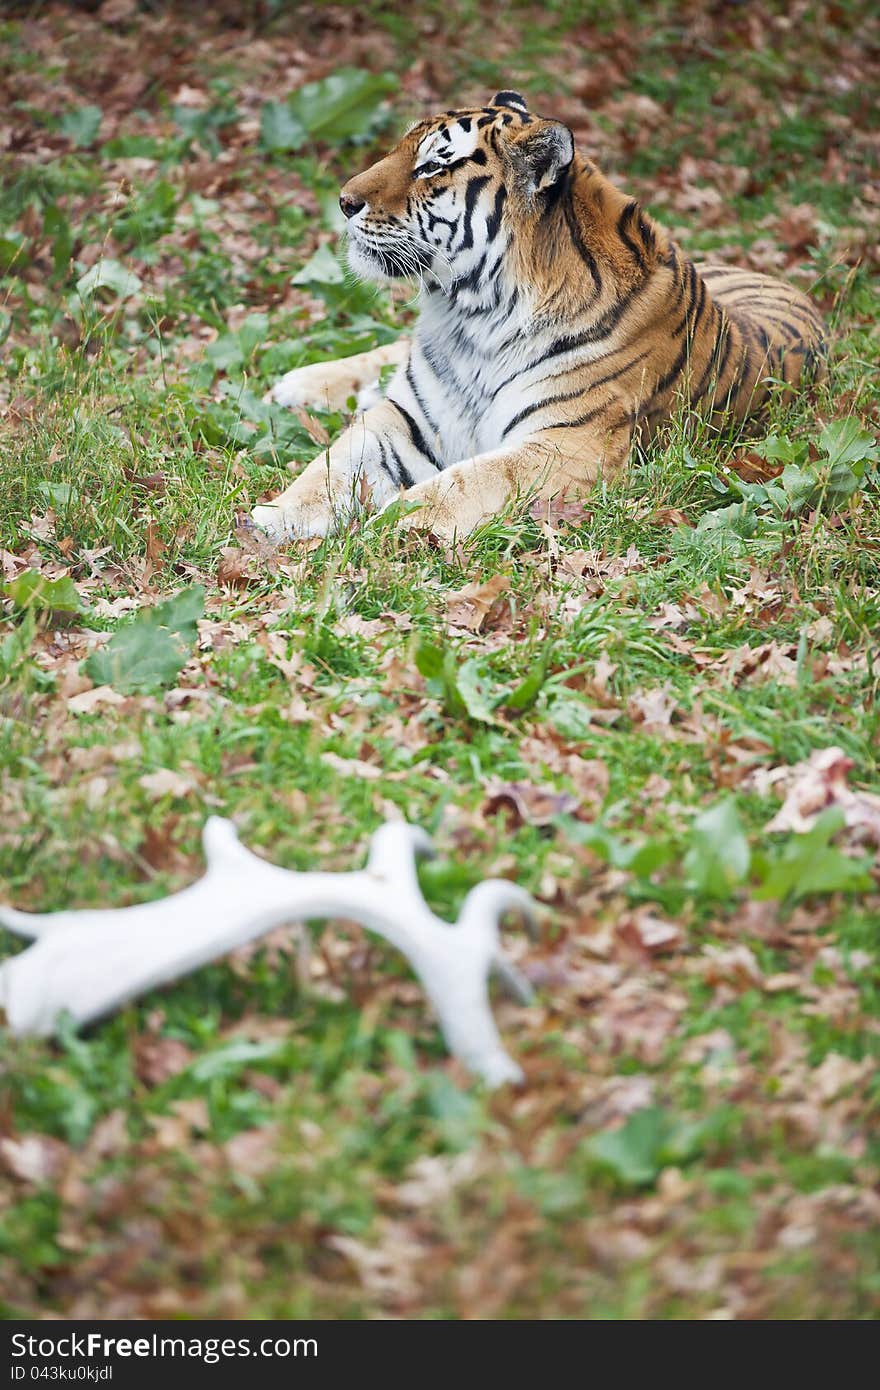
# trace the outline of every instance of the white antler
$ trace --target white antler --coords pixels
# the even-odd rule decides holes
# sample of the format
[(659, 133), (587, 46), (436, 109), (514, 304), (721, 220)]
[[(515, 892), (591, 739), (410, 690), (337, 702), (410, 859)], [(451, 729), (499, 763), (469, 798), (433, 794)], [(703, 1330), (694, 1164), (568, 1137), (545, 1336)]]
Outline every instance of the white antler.
[(0, 966), (0, 1002), (13, 1033), (49, 1035), (64, 1012), (83, 1025), (152, 988), (179, 977), (282, 924), (316, 918), (344, 918), (358, 922), (392, 942), (407, 957), (431, 1000), (450, 1051), (491, 1085), (523, 1079), (521, 1071), (502, 1046), (489, 1005), (487, 979), (493, 967), (508, 990), (527, 1002), (530, 988), (501, 950), (498, 922), (505, 911), (517, 910), (531, 926), (534, 903), (522, 889), (504, 880), (487, 880), (469, 892), (455, 927), (440, 920), (427, 907), (417, 881), (415, 856), (431, 852), (431, 840), (423, 830), (403, 822), (386, 824), (373, 835), (367, 869), (346, 873), (292, 872), (264, 862), (241, 845), (232, 822), (212, 816), (202, 832), (208, 872), (191, 887), (159, 901), (121, 909), (68, 911), (39, 915), (0, 906), (0, 924), (36, 943)]

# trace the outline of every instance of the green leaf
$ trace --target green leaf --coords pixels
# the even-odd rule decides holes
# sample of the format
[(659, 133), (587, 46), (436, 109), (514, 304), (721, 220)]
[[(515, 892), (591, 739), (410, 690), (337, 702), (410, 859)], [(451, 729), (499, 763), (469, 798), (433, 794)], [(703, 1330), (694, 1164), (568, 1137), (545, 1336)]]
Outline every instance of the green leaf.
[(38, 484), (38, 491), (52, 507), (65, 508), (79, 501), (80, 493), (73, 485), (65, 483), (55, 483), (45, 480)]
[(634, 1112), (622, 1127), (597, 1133), (587, 1144), (589, 1153), (621, 1182), (629, 1186), (643, 1186), (652, 1183), (658, 1175), (661, 1167), (661, 1156), (669, 1127), (669, 1119), (662, 1107), (652, 1106)]
[(43, 226), (44, 234), (52, 243), (53, 268), (56, 275), (60, 275), (67, 270), (72, 255), (74, 235), (70, 221), (64, 211), (55, 204), (50, 204), (43, 211)]
[(5, 274), (13, 270), (20, 271), (27, 262), (31, 244), (22, 234), (12, 231), (0, 236), (0, 273)]
[(345, 275), (341, 263), (327, 244), (323, 244), (292, 279), (293, 285), (336, 285), (344, 283)]
[(307, 139), (307, 133), (301, 122), (293, 113), (286, 102), (268, 102), (263, 105), (260, 120), (260, 141), (263, 149), (269, 152), (284, 152), (298, 150)]
[(832, 466), (856, 464), (866, 462), (877, 462), (880, 457), (880, 450), (874, 436), (861, 428), (858, 419), (850, 417), (831, 421), (821, 431), (819, 439), (819, 447)]
[(734, 802), (729, 798), (698, 815), (691, 829), (691, 846), (684, 858), (684, 869), (691, 888), (713, 896), (726, 897), (734, 886), (743, 882), (748, 874), (751, 858), (748, 842), (741, 826)]
[(748, 538), (755, 534), (757, 527), (757, 520), (753, 508), (746, 500), (729, 506), (711, 511), (702, 515), (694, 531), (698, 534), (717, 531), (729, 532), (738, 537)]
[(89, 269), (77, 282), (77, 290), (81, 298), (93, 294), (100, 289), (107, 288), (121, 298), (127, 298), (136, 293), (141, 288), (142, 282), (136, 274), (128, 270), (118, 261), (111, 259), (102, 259)]
[(795, 512), (799, 511), (808, 504), (816, 491), (818, 479), (815, 469), (810, 466), (801, 467), (795, 464), (790, 464), (783, 469), (779, 482), (784, 492), (788, 509)]
[(773, 434), (768, 436), (762, 441), (754, 445), (755, 452), (760, 456), (769, 461), (785, 464), (792, 463), (804, 456), (806, 451), (806, 444), (802, 441), (792, 441), (786, 436), (780, 436)]
[(268, 330), (268, 316), (264, 313), (255, 313), (247, 316), (235, 333), (225, 334), (206, 347), (206, 356), (214, 365), (216, 369), (225, 371), (245, 365), (253, 356), (255, 352), (265, 341)]
[(470, 717), (483, 723), (495, 723), (494, 712), (499, 702), (499, 694), (477, 659), (469, 658), (459, 667), (457, 677), (457, 687), (458, 693)]
[(271, 1039), (259, 1041), (244, 1039), (235, 1039), (199, 1056), (187, 1069), (187, 1073), (194, 1081), (201, 1084), (231, 1077), (240, 1072), (242, 1068), (273, 1060), (279, 1056), (288, 1045), (286, 1039)]
[(448, 712), (456, 716), (466, 713), (467, 709), (458, 687), (458, 670), (455, 654), (452, 648), (421, 641), (416, 650), (415, 657), (417, 668), (425, 677), (428, 682), (429, 692), (437, 698), (442, 699)]
[(565, 738), (575, 740), (587, 739), (593, 736), (595, 731), (591, 726), (591, 710), (584, 698), (555, 694), (552, 699), (549, 710), (550, 723), (557, 732)]
[(870, 886), (870, 861), (864, 858), (854, 858), (843, 853), (830, 843), (831, 837), (844, 827), (845, 819), (840, 809), (832, 808), (820, 815), (810, 831), (792, 836), (777, 855), (763, 856), (755, 860), (760, 886), (752, 895), (759, 900), (792, 898), (796, 900), (814, 894), (825, 894), (840, 891), (866, 891)]
[(79, 148), (89, 147), (95, 143), (101, 126), (102, 112), (98, 106), (87, 105), (71, 109), (62, 116), (59, 125), (59, 130)]
[(552, 651), (552, 646), (548, 642), (543, 649), (539, 660), (524, 679), (503, 701), (508, 710), (525, 711), (533, 706), (546, 680)]
[(363, 69), (343, 68), (323, 79), (303, 86), (284, 103), (267, 103), (261, 114), (261, 143), (269, 151), (290, 151), (299, 149), (310, 139), (332, 144), (366, 135), (375, 127), (383, 99), (398, 87), (398, 79), (390, 73), (374, 74)]
[(644, 1186), (653, 1182), (664, 1166), (689, 1162), (702, 1153), (708, 1142), (721, 1137), (730, 1125), (732, 1113), (729, 1107), (721, 1107), (695, 1121), (685, 1120), (659, 1106), (651, 1106), (635, 1111), (621, 1128), (599, 1132), (587, 1143), (588, 1152), (621, 1183), (628, 1186)]
[(197, 621), (204, 612), (204, 587), (194, 586), (151, 608), (142, 608), (133, 620), (115, 633), (106, 647), (93, 653), (85, 663), (86, 674), (98, 685), (108, 684), (125, 693), (150, 690), (172, 683), (187, 660), (197, 634)]
[(86, 611), (81, 598), (72, 580), (68, 577), (51, 580), (34, 570), (27, 570), (3, 586), (3, 590), (20, 610), (46, 611), (64, 613), (74, 613)]

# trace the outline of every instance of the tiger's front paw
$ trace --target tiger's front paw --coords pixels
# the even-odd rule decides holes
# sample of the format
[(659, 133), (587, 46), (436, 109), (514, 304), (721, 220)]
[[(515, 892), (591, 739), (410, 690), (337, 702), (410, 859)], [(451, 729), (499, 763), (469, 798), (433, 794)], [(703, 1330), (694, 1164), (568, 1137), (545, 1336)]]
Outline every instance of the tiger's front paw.
[(265, 395), (264, 400), (286, 407), (326, 406), (333, 387), (332, 375), (328, 373), (326, 364), (318, 363), (295, 369), (288, 372), (277, 381)]
[(331, 513), (312, 510), (297, 510), (291, 511), (278, 505), (264, 504), (254, 508), (251, 514), (252, 521), (275, 545), (290, 540), (301, 540), (328, 535), (333, 527), (333, 517)]

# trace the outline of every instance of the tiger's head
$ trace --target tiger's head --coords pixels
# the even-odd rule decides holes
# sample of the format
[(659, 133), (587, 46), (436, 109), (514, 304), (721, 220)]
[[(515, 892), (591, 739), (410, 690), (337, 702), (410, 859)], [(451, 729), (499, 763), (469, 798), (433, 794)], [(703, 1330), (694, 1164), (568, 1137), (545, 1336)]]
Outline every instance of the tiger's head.
[(509, 243), (513, 226), (550, 201), (568, 178), (575, 155), (573, 136), (565, 125), (530, 114), (524, 98), (514, 91), (501, 91), (485, 107), (447, 112), (415, 124), (389, 154), (344, 185), (339, 202), (347, 221), (349, 262), (355, 274), (384, 282), (408, 276), (422, 276), (428, 285), (444, 287), (469, 281), (474, 286), (499, 263)]

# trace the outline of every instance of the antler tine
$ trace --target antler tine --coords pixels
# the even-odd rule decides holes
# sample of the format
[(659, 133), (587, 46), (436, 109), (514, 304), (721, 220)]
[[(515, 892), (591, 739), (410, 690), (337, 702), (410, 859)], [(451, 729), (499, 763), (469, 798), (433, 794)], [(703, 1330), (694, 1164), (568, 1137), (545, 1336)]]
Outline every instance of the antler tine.
[(40, 914), (21, 911), (0, 903), (0, 925), (19, 936), (31, 939), (37, 939), (53, 925), (52, 920), (54, 914)]
[(385, 823), (371, 837), (367, 868), (368, 873), (394, 886), (397, 890), (418, 897), (419, 904), (424, 904), (417, 878), (416, 865), (418, 859), (432, 857), (435, 853), (433, 842), (429, 834), (420, 827), (402, 821)]
[(486, 880), (470, 891), (465, 899), (459, 919), (459, 927), (466, 927), (473, 923), (472, 929), (488, 931), (493, 945), (491, 969), (507, 994), (517, 1002), (527, 1005), (533, 1001), (534, 993), (529, 983), (509, 958), (502, 947), (499, 928), (501, 918), (508, 912), (515, 912), (520, 916), (530, 937), (535, 940), (537, 933), (536, 904), (526, 891), (508, 880)]

